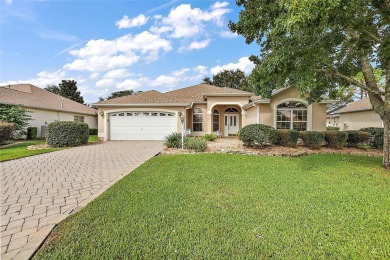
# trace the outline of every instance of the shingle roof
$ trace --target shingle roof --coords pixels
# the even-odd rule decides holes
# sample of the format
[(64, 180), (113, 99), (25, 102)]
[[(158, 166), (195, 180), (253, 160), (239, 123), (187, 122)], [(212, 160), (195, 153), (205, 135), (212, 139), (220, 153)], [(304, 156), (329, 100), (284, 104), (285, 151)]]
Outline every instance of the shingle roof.
[(369, 97), (366, 97), (366, 98), (350, 103), (346, 106), (338, 110), (333, 112), (333, 114), (336, 113), (343, 113), (359, 111), (368, 110), (374, 109), (373, 108), (369, 99)]
[(96, 105), (103, 104), (168, 104), (178, 104), (196, 102), (200, 102), (204, 101), (204, 95), (212, 95), (216, 94), (223, 95), (246, 95), (250, 96), (254, 94), (253, 93), (231, 88), (223, 88), (210, 85), (206, 84), (201, 84), (197, 85), (184, 88), (163, 93), (154, 90), (145, 92), (138, 93), (133, 95), (121, 97), (103, 101), (97, 102)]
[(5, 86), (0, 86), (0, 103), (7, 104), (16, 104), (21, 105), (28, 108), (40, 108), (42, 109), (59, 111), (70, 112), (81, 114), (94, 115), (97, 113), (95, 109), (89, 107), (71, 100), (55, 94), (30, 84), (17, 84), (13, 85)]

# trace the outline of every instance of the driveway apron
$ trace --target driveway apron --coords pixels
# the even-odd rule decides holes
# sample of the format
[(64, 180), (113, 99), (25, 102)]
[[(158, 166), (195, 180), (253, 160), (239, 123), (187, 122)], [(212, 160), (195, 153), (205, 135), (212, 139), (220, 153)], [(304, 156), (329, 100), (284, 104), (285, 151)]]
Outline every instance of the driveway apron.
[(120, 179), (162, 150), (162, 143), (158, 141), (111, 141), (98, 144), (88, 145), (45, 154), (18, 159), (0, 163), (1, 183), (1, 259), (28, 259), (40, 245), (53, 227), (72, 212), (76, 208), (84, 206)]

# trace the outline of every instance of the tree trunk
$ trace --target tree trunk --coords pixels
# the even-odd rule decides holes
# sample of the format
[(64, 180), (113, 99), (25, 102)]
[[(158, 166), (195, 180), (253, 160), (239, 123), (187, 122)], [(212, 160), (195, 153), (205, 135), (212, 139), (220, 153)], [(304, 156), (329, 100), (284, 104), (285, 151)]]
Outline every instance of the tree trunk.
[(388, 170), (390, 170), (390, 114), (386, 113), (385, 117), (383, 119), (384, 131), (384, 135), (383, 154), (383, 166)]

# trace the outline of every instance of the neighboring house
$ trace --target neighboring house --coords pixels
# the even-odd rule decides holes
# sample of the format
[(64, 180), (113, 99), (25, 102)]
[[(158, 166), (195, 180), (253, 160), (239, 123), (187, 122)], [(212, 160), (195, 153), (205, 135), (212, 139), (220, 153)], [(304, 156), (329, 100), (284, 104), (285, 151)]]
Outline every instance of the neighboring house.
[(327, 117), (327, 126), (333, 126), (338, 127), (342, 130), (358, 130), (364, 127), (383, 127), (383, 122), (377, 113), (374, 111), (372, 106), (368, 97), (351, 103), (337, 110), (328, 112)]
[(184, 127), (193, 136), (201, 136), (207, 133), (215, 132), (223, 136), (237, 135), (238, 131), (245, 125), (258, 123), (269, 125), (279, 129), (316, 130), (321, 131), (326, 129), (326, 104), (332, 101), (327, 100), (309, 105), (306, 100), (300, 98), (298, 90), (293, 87), (288, 87), (275, 91), (270, 99), (263, 99), (248, 92), (230, 88), (223, 88), (205, 84), (200, 84), (189, 87), (163, 93), (153, 90), (99, 102), (93, 105), (98, 107), (99, 127), (98, 125), (99, 138), (106, 140), (161, 140), (167, 135), (173, 132), (182, 132)]
[(55, 121), (79, 121), (87, 123), (90, 128), (97, 128), (97, 111), (94, 109), (84, 105), (29, 84), (15, 84), (17, 85), (0, 86), (0, 104), (11, 104), (20, 105), (27, 110), (33, 112), (30, 114), (33, 119), (29, 121), (29, 125), (34, 126), (38, 128), (38, 137), (44, 137), (45, 130), (48, 124)]

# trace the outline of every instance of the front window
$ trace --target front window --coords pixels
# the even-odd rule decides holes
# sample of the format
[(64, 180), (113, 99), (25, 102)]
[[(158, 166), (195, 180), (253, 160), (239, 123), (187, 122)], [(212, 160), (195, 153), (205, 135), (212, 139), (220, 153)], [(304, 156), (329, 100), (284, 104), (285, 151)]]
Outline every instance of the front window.
[(301, 102), (289, 101), (278, 105), (277, 108), (276, 129), (291, 129), (301, 131), (306, 131), (307, 127), (307, 106)]
[(195, 108), (193, 111), (193, 131), (203, 131), (203, 113), (202, 109), (199, 108)]
[(219, 111), (215, 109), (213, 112), (213, 132), (215, 132), (219, 131)]
[(76, 115), (74, 117), (74, 121), (83, 122), (84, 122), (84, 116), (80, 116)]

